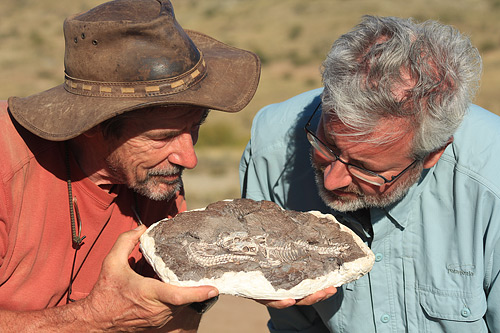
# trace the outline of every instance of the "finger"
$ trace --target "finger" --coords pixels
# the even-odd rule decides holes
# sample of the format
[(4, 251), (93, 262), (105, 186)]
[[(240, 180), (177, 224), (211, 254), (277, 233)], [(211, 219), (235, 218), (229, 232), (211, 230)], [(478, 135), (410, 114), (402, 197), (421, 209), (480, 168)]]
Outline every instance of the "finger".
[(195, 302), (201, 302), (214, 297), (218, 295), (219, 291), (215, 287), (211, 286), (185, 287), (181, 287), (158, 281), (159, 283), (156, 289), (157, 297), (161, 302), (174, 305), (182, 305), (189, 304)]
[(128, 265), (128, 259), (132, 252), (139, 242), (140, 236), (148, 229), (143, 224), (134, 229), (120, 234), (112, 248), (104, 261), (108, 263)]
[(256, 300), (257, 302), (266, 306), (274, 308), (281, 309), (294, 305), (311, 305), (323, 300), (327, 299), (335, 294), (338, 290), (334, 287), (329, 287), (322, 290), (298, 300), (291, 299), (279, 300)]
[(279, 309), (287, 308), (296, 304), (296, 300), (292, 299), (286, 299), (284, 300), (255, 300), (258, 302), (268, 307)]
[(327, 299), (333, 295), (338, 291), (335, 287), (330, 287), (325, 289), (324, 289), (308, 296), (302, 299), (297, 301), (296, 305), (311, 305), (316, 303)]
[(113, 246), (110, 252), (115, 252), (120, 253), (128, 257), (132, 252), (136, 245), (138, 244), (140, 237), (147, 229), (144, 225), (141, 225), (136, 228), (120, 234), (117, 240)]

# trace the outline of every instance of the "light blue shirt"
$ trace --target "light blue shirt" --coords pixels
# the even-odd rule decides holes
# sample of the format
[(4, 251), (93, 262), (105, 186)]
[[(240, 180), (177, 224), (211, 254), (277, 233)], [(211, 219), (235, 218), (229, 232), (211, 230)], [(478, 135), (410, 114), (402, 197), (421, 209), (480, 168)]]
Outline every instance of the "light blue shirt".
[[(370, 210), (374, 234), (371, 247), (377, 258), (372, 271), (355, 282), (343, 285), (333, 297), (311, 306), (295, 306), (281, 310), (270, 309), (271, 319), (267, 325), (271, 332), (460, 332), (500, 332), (500, 117), (477, 106), (471, 106), (462, 125), (436, 165), (424, 171), (420, 180), (401, 201), (387, 208)], [(337, 214), (325, 206), (318, 194), (309, 157), (310, 147), (303, 128), (308, 118), (320, 101), (321, 88), (297, 96), (285, 102), (268, 106), (261, 110), (254, 119), (250, 141), (241, 160), (240, 169), (242, 196), (257, 200), (272, 200), (284, 208), (302, 211), (315, 210)], [(354, 230), (361, 226), (347, 216), (338, 218), (350, 224)]]

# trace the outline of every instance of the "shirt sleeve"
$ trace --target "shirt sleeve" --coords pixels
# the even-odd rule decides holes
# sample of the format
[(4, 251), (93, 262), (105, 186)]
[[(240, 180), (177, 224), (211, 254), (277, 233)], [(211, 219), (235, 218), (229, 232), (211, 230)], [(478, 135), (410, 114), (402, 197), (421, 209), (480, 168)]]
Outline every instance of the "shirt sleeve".
[(4, 222), (0, 220), (0, 268), (2, 265), (6, 254), (7, 244), (7, 240), (8, 236), (7, 235), (6, 226)]
[(6, 206), (6, 202), (5, 189), (3, 183), (0, 189), (0, 268), (3, 264), (7, 254), (8, 242), (9, 238), (8, 229), (6, 221), (7, 216), (6, 211), (7, 210)]
[(257, 201), (262, 200), (273, 201), (285, 209), (286, 201), (286, 188), (287, 184), (283, 184), (282, 176), (286, 165), (287, 155), (282, 153), (286, 150), (286, 143), (283, 134), (276, 130), (272, 135), (266, 135), (273, 129), (268, 125), (274, 121), (269, 119), (269, 115), (276, 111), (274, 106), (269, 106), (260, 111), (254, 119), (251, 131), (251, 139), (247, 145), (240, 162), (240, 183), (242, 197), (252, 199)]
[[(487, 310), (485, 318), (488, 328), (490, 332), (500, 332), (500, 229), (496, 238), (494, 242), (494, 247), (491, 254), (490, 264), (491, 270), (490, 276), (488, 280), (491, 280), (490, 285), (487, 291)], [(497, 219), (496, 223), (500, 222)]]
[(271, 196), (269, 192), (266, 188), (266, 186), (262, 186), (259, 177), (265, 183), (267, 179), (262, 179), (263, 175), (259, 175), (252, 154), (252, 141), (250, 140), (245, 149), (240, 162), (239, 173), (240, 171), (240, 182), (241, 194), (243, 198), (247, 198), (252, 199), (257, 201), (262, 200), (272, 200)]
[[(7, 218), (7, 206), (5, 184), (2, 177), (2, 181), (0, 184), (0, 268), (4, 261), (6, 255), (8, 244), (8, 230), (6, 222)], [(6, 112), (8, 106), (6, 100), (0, 100), (0, 108), (1, 112)]]
[(294, 306), (283, 309), (268, 308), (271, 318), (268, 323), (268, 328), (271, 333), (290, 333), (294, 332), (309, 333), (328, 333), (329, 331), (326, 327), (313, 307), (309, 306)]

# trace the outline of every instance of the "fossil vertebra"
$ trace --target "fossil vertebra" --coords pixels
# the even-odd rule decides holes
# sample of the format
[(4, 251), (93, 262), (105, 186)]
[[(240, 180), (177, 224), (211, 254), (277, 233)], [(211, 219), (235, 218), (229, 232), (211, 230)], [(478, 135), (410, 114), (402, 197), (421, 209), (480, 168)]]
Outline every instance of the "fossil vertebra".
[(225, 232), (219, 235), (216, 242), (212, 243), (207, 243), (202, 241), (189, 243), (187, 246), (187, 251), (189, 258), (201, 266), (206, 267), (222, 265), (229, 263), (241, 263), (247, 261), (258, 262), (261, 267), (266, 267), (279, 266), (284, 263), (293, 262), (303, 257), (309, 252), (315, 252), (321, 255), (326, 255), (337, 256), (342, 252), (349, 248), (349, 244), (331, 244), (331, 241), (325, 240), (321, 246), (309, 244), (307, 241), (301, 240), (285, 243), (277, 241), (275, 245), (270, 245), (267, 234), (253, 236), (249, 236), (247, 232), (241, 231), (234, 232)]

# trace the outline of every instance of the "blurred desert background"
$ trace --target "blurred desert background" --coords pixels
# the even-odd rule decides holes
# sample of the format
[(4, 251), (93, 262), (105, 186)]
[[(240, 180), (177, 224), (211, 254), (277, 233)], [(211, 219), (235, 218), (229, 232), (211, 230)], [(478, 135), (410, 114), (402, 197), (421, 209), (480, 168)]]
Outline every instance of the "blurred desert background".
[[(320, 65), (334, 40), (357, 23), (363, 14), (390, 16), (414, 17), (417, 21), (432, 19), (454, 26), (469, 36), (483, 56), (484, 70), (481, 88), (474, 102), (500, 115), (500, 0), (416, 0), (410, 1), (387, 0), (172, 0), (177, 19), (184, 28), (201, 31), (231, 45), (251, 50), (260, 56), (262, 63), (261, 83), (254, 99), (242, 112), (235, 114), (212, 112), (207, 121), (202, 127), (197, 148), (200, 165), (184, 174), (189, 209), (203, 207), (211, 202), (239, 196), (238, 165), (241, 153), (248, 140), (252, 118), (261, 107), (289, 98), (301, 92), (321, 86)], [(62, 24), (65, 17), (91, 8), (103, 2), (98, 0), (0, 0), (0, 99), (7, 99), (10, 95), (27, 96), (62, 83), (64, 46)], [(218, 303), (204, 316), (200, 328), (201, 333), (223, 332), (266, 332), (267, 313), (264, 307), (250, 300), (229, 296), (222, 296)]]

